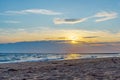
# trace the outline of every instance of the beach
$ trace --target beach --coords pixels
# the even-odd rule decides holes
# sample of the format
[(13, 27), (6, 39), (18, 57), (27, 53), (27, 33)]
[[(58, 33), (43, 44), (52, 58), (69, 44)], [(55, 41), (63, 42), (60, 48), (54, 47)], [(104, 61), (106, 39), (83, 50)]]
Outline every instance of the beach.
[(120, 80), (120, 59), (119, 57), (115, 57), (113, 58), (105, 58), (87, 59), (83, 59), (65, 60), (57, 61), (39, 62), (26, 62), (14, 63), (10, 63), (0, 64), (0, 80)]

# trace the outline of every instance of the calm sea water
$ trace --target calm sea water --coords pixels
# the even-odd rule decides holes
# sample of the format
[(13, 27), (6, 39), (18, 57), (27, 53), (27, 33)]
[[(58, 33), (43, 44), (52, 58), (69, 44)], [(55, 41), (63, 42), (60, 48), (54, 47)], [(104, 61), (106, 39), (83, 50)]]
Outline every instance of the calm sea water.
[(76, 53), (78, 54), (74, 53), (69, 53), (65, 54), (61, 53), (62, 54), (58, 53), (60, 54), (45, 53), (0, 53), (0, 63), (8, 63), (23, 62), (27, 62), (42, 61), (47, 61), (58, 60), (62, 60), (75, 59), (90, 58), (96, 58), (111, 57), (120, 57), (120, 53), (100, 53), (102, 54), (98, 53), (86, 53), (80, 54)]

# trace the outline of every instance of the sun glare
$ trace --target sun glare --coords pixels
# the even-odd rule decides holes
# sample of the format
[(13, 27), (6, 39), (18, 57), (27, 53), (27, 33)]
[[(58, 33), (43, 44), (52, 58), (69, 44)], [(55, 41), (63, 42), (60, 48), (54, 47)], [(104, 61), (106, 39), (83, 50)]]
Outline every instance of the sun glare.
[(68, 41), (69, 39), (72, 44), (77, 44), (78, 42), (78, 36), (74, 35), (72, 35), (68, 37)]

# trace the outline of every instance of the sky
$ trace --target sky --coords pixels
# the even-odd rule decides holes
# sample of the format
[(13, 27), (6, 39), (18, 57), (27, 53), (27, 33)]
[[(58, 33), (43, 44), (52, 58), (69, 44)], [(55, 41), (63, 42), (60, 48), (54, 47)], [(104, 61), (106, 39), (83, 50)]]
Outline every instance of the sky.
[(69, 41), (67, 42), (75, 45), (76, 44), (91, 43), (100, 43), (104, 42), (109, 43), (116, 43), (120, 42), (120, 0), (0, 0), (0, 43), (10, 43), (28, 41), (51, 41), (62, 40)]

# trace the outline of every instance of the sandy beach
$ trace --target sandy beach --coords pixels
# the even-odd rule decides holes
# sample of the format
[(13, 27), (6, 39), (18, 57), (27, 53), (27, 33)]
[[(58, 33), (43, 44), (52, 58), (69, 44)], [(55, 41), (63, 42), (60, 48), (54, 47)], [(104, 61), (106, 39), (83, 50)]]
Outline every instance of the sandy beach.
[(97, 59), (86, 59), (68, 60), (58, 61), (40, 62), (28, 62), (16, 63), (12, 63), (0, 64), (0, 80), (120, 80), (120, 58), (101, 58)]

